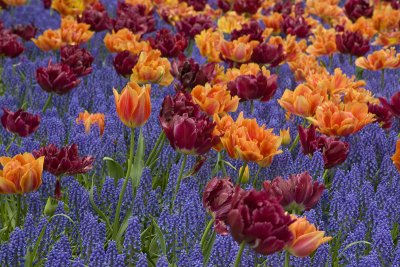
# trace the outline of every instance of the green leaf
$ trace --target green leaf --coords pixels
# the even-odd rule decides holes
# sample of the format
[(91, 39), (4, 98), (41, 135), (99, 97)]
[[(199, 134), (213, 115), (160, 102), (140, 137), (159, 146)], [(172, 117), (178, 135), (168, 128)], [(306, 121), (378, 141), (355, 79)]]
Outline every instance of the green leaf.
[(142, 129), (140, 129), (140, 133), (139, 135), (137, 148), (133, 163), (133, 165), (130, 173), (130, 177), (132, 180), (132, 188), (133, 190), (139, 186), (141, 176), (143, 171), (144, 165), (144, 159), (143, 161), (145, 147), (144, 142), (144, 138), (142, 133)]
[(117, 179), (119, 179), (124, 177), (124, 171), (122, 166), (117, 162), (113, 159), (109, 157), (105, 157), (104, 156), (103, 161), (106, 161), (108, 173), (108, 176)]
[(207, 264), (209, 260), (214, 243), (216, 238), (216, 234), (215, 231), (212, 231), (212, 233), (211, 237), (206, 244), (204, 248), (203, 255), (204, 261), (204, 265), (208, 265)]
[(162, 253), (165, 255), (167, 255), (166, 248), (166, 244), (164, 236), (161, 230), (158, 225), (153, 218), (153, 223), (155, 230), (156, 237), (159, 239), (160, 244)]
[(124, 219), (120, 227), (117, 235), (116, 238), (115, 242), (120, 245), (121, 245), (120, 241), (129, 224), (129, 218), (131, 217), (132, 213), (132, 209), (130, 209), (127, 214), (126, 214)]
[(93, 191), (94, 185), (94, 179), (92, 179), (92, 183), (90, 191), (89, 198), (91, 204), (93, 208), (96, 212), (105, 222), (107, 227), (111, 228), (111, 226), (107, 216), (98, 208), (94, 201), (94, 189)]

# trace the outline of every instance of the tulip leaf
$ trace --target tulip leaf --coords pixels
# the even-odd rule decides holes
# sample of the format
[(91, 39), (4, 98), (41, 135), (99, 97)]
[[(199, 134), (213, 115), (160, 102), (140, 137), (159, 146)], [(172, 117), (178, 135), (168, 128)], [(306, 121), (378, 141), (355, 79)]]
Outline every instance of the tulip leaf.
[(144, 159), (143, 161), (145, 147), (143, 134), (142, 133), (142, 128), (139, 135), (137, 148), (130, 174), (130, 178), (132, 179), (132, 183), (133, 191), (139, 186), (140, 180), (144, 167)]
[(167, 255), (166, 246), (166, 242), (163, 234), (160, 228), (154, 219), (153, 217), (153, 223), (155, 231), (156, 236), (159, 240), (159, 245), (160, 243), (161, 250), (164, 255)]
[(105, 157), (104, 156), (103, 161), (106, 161), (108, 173), (108, 176), (113, 178), (115, 179), (119, 179), (124, 177), (124, 171), (122, 166), (117, 162), (113, 159), (109, 157)]
[(98, 208), (94, 201), (94, 179), (92, 179), (92, 185), (90, 190), (89, 199), (90, 202), (93, 208), (97, 213), (105, 222), (108, 227), (111, 228), (111, 226), (107, 216)]
[(212, 231), (212, 233), (211, 237), (206, 243), (203, 250), (204, 265), (206, 265), (208, 263), (211, 253), (216, 237), (216, 232), (214, 231)]
[(132, 215), (133, 212), (131, 207), (125, 217), (118, 231), (118, 233), (115, 240), (119, 247), (120, 245), (121, 247), (120, 239), (121, 241), (122, 236), (125, 232), (129, 224), (129, 219)]

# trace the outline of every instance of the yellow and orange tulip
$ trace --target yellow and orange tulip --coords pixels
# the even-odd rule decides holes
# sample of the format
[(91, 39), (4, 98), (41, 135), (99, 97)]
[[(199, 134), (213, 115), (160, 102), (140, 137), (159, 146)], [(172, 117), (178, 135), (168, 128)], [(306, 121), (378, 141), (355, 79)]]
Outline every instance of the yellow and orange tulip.
[(33, 43), (40, 49), (43, 51), (58, 50), (62, 46), (61, 31), (60, 29), (55, 30), (49, 29), (45, 31), (44, 31), (42, 35), (41, 35), (36, 39), (32, 39)]
[(211, 29), (204, 30), (199, 34), (195, 36), (195, 42), (202, 56), (206, 57), (209, 62), (221, 62), (220, 55), (220, 50), (221, 42), (223, 41), (223, 37), (222, 33), (218, 31), (214, 31), (214, 30), (210, 28)]
[(80, 14), (84, 11), (85, 7), (85, 1), (81, 0), (53, 0), (52, 3), (51, 7), (54, 9), (63, 16), (69, 16), (67, 15), (76, 16)]
[(397, 140), (396, 144), (396, 148), (395, 152), (392, 156), (391, 158), (393, 162), (393, 163), (399, 172), (400, 170), (400, 139), (398, 140)]
[(326, 29), (321, 25), (320, 25), (312, 32), (314, 33), (314, 37), (310, 37), (311, 42), (312, 40), (312, 45), (309, 46), (306, 51), (310, 54), (318, 57), (326, 55), (330, 56), (334, 54), (337, 50), (335, 38), (337, 32), (333, 29)]
[(356, 59), (355, 64), (359, 67), (363, 69), (372, 70), (374, 71), (379, 70), (390, 68), (390, 69), (399, 68), (400, 66), (400, 57), (396, 55), (396, 50), (393, 48), (390, 49), (380, 50), (374, 52), (366, 57), (361, 57)]
[(86, 42), (93, 36), (94, 32), (89, 30), (90, 29), (90, 25), (83, 23), (78, 23), (74, 18), (70, 17), (66, 17), (61, 20), (61, 37), (63, 44), (78, 45)]
[(259, 43), (260, 42), (254, 40), (250, 41), (249, 40), (249, 36), (242, 36), (235, 40), (229, 42), (224, 40), (221, 43), (221, 47), (220, 47), (223, 57), (232, 61), (241, 63), (248, 62), (250, 59), (253, 52), (253, 50)]
[(90, 114), (89, 112), (85, 110), (84, 112), (79, 113), (77, 120), (76, 118), (76, 123), (78, 124), (83, 123), (86, 133), (90, 133), (91, 126), (94, 124), (97, 124), (99, 128), (100, 132), (100, 135), (103, 135), (104, 131), (105, 123), (105, 115), (101, 113)]
[(104, 39), (105, 45), (109, 52), (114, 53), (123, 52), (121, 51), (127, 50), (135, 55), (143, 51), (147, 52), (151, 50), (150, 44), (146, 41), (140, 41), (140, 35), (137, 35), (125, 28), (115, 32), (107, 33)]

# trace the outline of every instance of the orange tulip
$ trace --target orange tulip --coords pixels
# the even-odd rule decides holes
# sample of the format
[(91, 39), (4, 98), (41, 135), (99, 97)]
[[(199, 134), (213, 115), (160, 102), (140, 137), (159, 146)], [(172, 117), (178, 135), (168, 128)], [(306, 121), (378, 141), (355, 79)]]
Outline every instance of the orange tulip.
[(242, 26), (241, 25), (246, 22), (246, 19), (242, 16), (238, 15), (237, 13), (233, 11), (228, 11), (230, 12), (225, 13), (222, 17), (218, 19), (217, 25), (219, 30), (224, 33), (229, 33), (229, 34), (234, 30), (240, 30)]
[(316, 113), (314, 118), (309, 117), (308, 119), (318, 128), (320, 132), (329, 136), (348, 136), (357, 132), (365, 126), (370, 123), (374, 122), (374, 115), (368, 112), (368, 105), (364, 103), (356, 103), (352, 102), (347, 104), (341, 103), (338, 104), (331, 101), (327, 101), (320, 106), (316, 109)]
[(328, 96), (326, 88), (318, 88), (313, 90), (308, 86), (304, 84), (301, 84), (296, 87), (294, 91), (286, 89), (281, 97), (278, 102), (285, 110), (296, 115), (305, 117), (309, 117), (314, 115), (318, 106), (320, 106), (323, 102), (328, 100)]
[(262, 16), (262, 20), (266, 26), (268, 28), (269, 28), (273, 29), (273, 33), (277, 34), (280, 33), (281, 29), (281, 24), (283, 20), (283, 15), (277, 12), (273, 12), (273, 13), (267, 16)]
[(393, 32), (381, 32), (372, 44), (374, 45), (378, 45), (386, 47), (399, 45), (400, 43), (400, 31), (397, 31)]
[(310, 37), (311, 42), (312, 40), (312, 45), (309, 46), (306, 51), (310, 54), (318, 57), (319, 56), (329, 55), (330, 56), (334, 54), (337, 50), (335, 38), (336, 38), (336, 31), (333, 29), (326, 29), (321, 25), (319, 25), (314, 31), (313, 29), (314, 36)]
[(390, 68), (394, 69), (395, 68), (399, 68), (400, 66), (400, 58), (398, 55), (396, 58), (396, 50), (392, 47), (391, 49), (379, 50), (374, 52), (366, 57), (361, 57), (357, 58), (355, 62), (356, 66), (357, 66), (364, 69), (373, 70), (380, 70)]
[(345, 92), (343, 99), (344, 104), (352, 102), (364, 103), (369, 104), (367, 103), (375, 104), (379, 105), (380, 103), (379, 99), (374, 97), (371, 91), (368, 90), (364, 88), (348, 88)]
[(206, 57), (209, 62), (221, 62), (220, 55), (220, 47), (221, 43), (223, 40), (223, 36), (221, 32), (215, 31), (214, 30), (210, 28), (211, 29), (204, 30), (199, 34), (195, 36), (195, 41), (198, 48), (202, 56)]
[(158, 50), (152, 50), (148, 52), (142, 52), (139, 57), (137, 63), (132, 70), (131, 80), (141, 84), (148, 83), (157, 83), (163, 86), (168, 86), (174, 79), (170, 71), (171, 69), (171, 65), (168, 59), (161, 57), (161, 52)]
[(290, 128), (286, 128), (288, 129), (281, 129), (280, 132), (280, 136), (282, 140), (282, 145), (289, 145), (291, 141), (290, 130)]
[(370, 39), (374, 36), (377, 32), (374, 27), (372, 20), (364, 17), (359, 17), (355, 23), (352, 23), (349, 19), (345, 25), (345, 29), (352, 32), (356, 32), (358, 31), (362, 33), (362, 34)]
[(338, 1), (322, 0), (307, 0), (306, 3), (306, 11), (310, 13), (311, 14), (318, 16), (325, 22), (331, 23), (332, 22), (338, 19), (343, 13), (342, 9), (338, 6), (338, 3), (333, 3), (331, 2), (336, 2)]
[(239, 158), (244, 161), (249, 162), (256, 162), (260, 167), (265, 167), (270, 165), (274, 156), (283, 152), (279, 148), (281, 144), (281, 138), (273, 134), (271, 129), (265, 129), (265, 125), (259, 126), (257, 123), (256, 119), (243, 119), (243, 113), (241, 112), (236, 120), (224, 134), (221, 138), (221, 142), (231, 158), (237, 159)]
[(396, 146), (396, 150), (395, 152), (391, 158), (398, 171), (400, 171), (400, 138), (398, 141), (397, 139)]
[(215, 114), (223, 114), (229, 112), (234, 112), (237, 110), (239, 102), (239, 97), (237, 96), (232, 97), (230, 93), (225, 86), (221, 85), (216, 85), (212, 86), (208, 83), (204, 86), (198, 85), (192, 90), (191, 94), (195, 103), (199, 105), (202, 110), (210, 116), (212, 116)]
[(245, 35), (247, 36), (242, 36), (235, 40), (229, 42), (224, 40), (221, 43), (221, 47), (220, 47), (223, 57), (232, 61), (242, 63), (247, 62), (249, 61), (254, 49), (259, 43), (259, 42), (254, 40), (250, 41), (249, 40), (249, 36)]
[(151, 103), (150, 98), (151, 86), (147, 84), (141, 88), (136, 82), (131, 81), (125, 86), (120, 95), (114, 88), (113, 90), (116, 108), (117, 113), (121, 121), (127, 126), (131, 128), (136, 128), (141, 126), (145, 124), (150, 116), (151, 110)]
[(51, 7), (57, 11), (63, 16), (67, 16), (69, 15), (76, 16), (80, 14), (84, 11), (85, 7), (85, 4), (83, 0), (53, 0), (52, 3)]
[(62, 18), (61, 23), (61, 38), (63, 43), (65, 44), (78, 45), (86, 42), (93, 36), (94, 32), (89, 30), (90, 26), (90, 25), (83, 23), (78, 23), (74, 18), (70, 17), (65, 17), (67, 18)]
[[(226, 131), (228, 131), (232, 124), (234, 124), (234, 120), (233, 119), (230, 115), (226, 115), (220, 118), (218, 114), (214, 114), (213, 118), (216, 125), (213, 131), (212, 135), (215, 137), (220, 137), (224, 135)], [(223, 148), (223, 143), (222, 145), (221, 141), (213, 147), (216, 151), (220, 152)]]
[(115, 32), (107, 33), (104, 39), (105, 45), (109, 52), (114, 53), (123, 52), (121, 51), (127, 50), (135, 55), (143, 51), (147, 52), (151, 50), (150, 44), (146, 41), (140, 41), (140, 35), (137, 35), (125, 28)]
[(90, 131), (92, 124), (97, 124), (99, 128), (100, 132), (100, 135), (103, 135), (104, 131), (105, 123), (105, 115), (101, 113), (90, 114), (90, 113), (85, 110), (84, 112), (79, 113), (77, 120), (76, 118), (76, 123), (78, 124), (83, 123), (86, 133), (90, 133)]
[(43, 51), (58, 50), (62, 46), (61, 31), (60, 29), (54, 30), (49, 29), (45, 31), (44, 31), (42, 35), (41, 35), (36, 39), (32, 39), (32, 40), (37, 47)]
[(26, 4), (26, 0), (2, 0), (4, 3), (5, 4), (9, 6), (21, 6)]
[(391, 7), (391, 5), (378, 5), (378, 8), (375, 8), (373, 13), (372, 20), (375, 29), (380, 32), (387, 31), (395, 30), (398, 29), (400, 22), (400, 10), (396, 10)]
[(316, 60), (315, 56), (309, 55), (303, 54), (305, 53), (301, 53), (297, 56), (296, 60), (288, 62), (289, 66), (291, 70), (294, 74), (296, 81), (303, 81), (310, 75), (314, 73), (319, 74), (323, 74), (327, 73), (327, 71), (324, 67), (319, 65), (317, 60)]
[(306, 40), (301, 40), (300, 42), (296, 42), (296, 37), (292, 35), (287, 35), (285, 39), (283, 39), (279, 36), (275, 36), (271, 37), (268, 41), (269, 44), (279, 45), (280, 44), (283, 46), (285, 54), (285, 58), (288, 62), (297, 61), (298, 56), (302, 54), (306, 51), (307, 45)]
[(304, 257), (308, 256), (314, 252), (320, 245), (330, 241), (333, 237), (325, 237), (325, 231), (318, 231), (314, 225), (307, 221), (305, 217), (303, 218), (298, 218), (294, 215), (291, 215), (292, 219), (296, 220), (289, 226), (289, 230), (293, 235), (293, 240), (290, 244), (286, 245), (285, 249), (291, 254), (297, 257)]
[(4, 168), (0, 172), (0, 194), (22, 194), (31, 192), (35, 191), (39, 188), (42, 183), (42, 176), (44, 160), (44, 157), (40, 157), (36, 160), (33, 155), (29, 153), (25, 153), (23, 154), (18, 154), (12, 158), (8, 157), (0, 157), (0, 163)]

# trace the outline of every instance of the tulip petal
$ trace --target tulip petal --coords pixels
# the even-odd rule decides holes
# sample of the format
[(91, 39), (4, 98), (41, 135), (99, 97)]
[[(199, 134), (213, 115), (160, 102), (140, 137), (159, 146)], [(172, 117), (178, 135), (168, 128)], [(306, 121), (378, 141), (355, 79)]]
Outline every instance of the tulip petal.
[(14, 184), (10, 181), (2, 177), (0, 177), (0, 194), (12, 194), (17, 193), (17, 190), (15, 184)]

